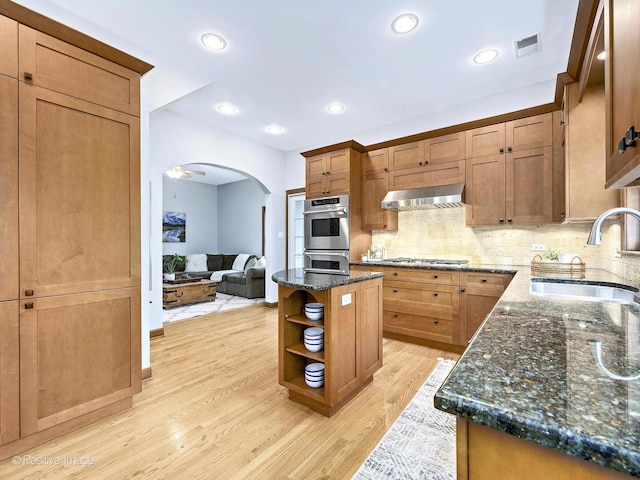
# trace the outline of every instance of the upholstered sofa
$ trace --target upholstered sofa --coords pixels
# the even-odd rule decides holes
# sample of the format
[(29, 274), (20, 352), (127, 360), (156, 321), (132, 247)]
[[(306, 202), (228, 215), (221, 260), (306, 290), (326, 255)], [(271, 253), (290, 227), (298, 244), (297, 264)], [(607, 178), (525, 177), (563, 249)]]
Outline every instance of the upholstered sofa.
[(222, 293), (250, 298), (262, 298), (265, 294), (265, 281), (266, 259), (250, 254), (192, 254), (186, 256), (186, 263), (175, 268), (176, 279), (185, 278), (193, 278), (210, 279), (217, 282), (216, 291)]

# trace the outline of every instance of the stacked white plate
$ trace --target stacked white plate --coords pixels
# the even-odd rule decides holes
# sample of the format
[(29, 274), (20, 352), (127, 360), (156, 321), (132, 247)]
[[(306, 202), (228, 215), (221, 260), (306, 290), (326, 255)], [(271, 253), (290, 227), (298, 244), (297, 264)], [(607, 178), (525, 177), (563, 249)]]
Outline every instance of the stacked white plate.
[(310, 363), (305, 368), (305, 381), (309, 387), (316, 388), (324, 386), (324, 367), (325, 367), (323, 363)]
[(304, 312), (306, 317), (311, 320), (321, 320), (324, 315), (324, 304), (320, 303), (307, 303), (304, 307)]
[(305, 346), (309, 351), (313, 352), (317, 352), (323, 349), (324, 345), (324, 329), (317, 327), (312, 327), (304, 330), (303, 341)]

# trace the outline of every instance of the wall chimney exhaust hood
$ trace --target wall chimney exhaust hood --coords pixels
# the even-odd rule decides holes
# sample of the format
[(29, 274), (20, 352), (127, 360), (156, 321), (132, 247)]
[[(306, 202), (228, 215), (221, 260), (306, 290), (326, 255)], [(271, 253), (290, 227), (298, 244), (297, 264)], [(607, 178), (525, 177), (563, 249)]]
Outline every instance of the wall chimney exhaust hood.
[(429, 208), (439, 208), (464, 207), (464, 183), (453, 184), (394, 191), (388, 192), (381, 203), (381, 208), (398, 211), (428, 209)]

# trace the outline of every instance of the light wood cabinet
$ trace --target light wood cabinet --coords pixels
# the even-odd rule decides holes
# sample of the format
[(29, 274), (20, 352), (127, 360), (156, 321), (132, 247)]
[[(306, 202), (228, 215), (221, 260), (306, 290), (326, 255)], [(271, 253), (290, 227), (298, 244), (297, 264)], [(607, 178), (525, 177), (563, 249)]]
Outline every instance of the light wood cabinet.
[(640, 43), (640, 0), (605, 0), (604, 17), (604, 38), (607, 55), (605, 62), (606, 107), (606, 188), (618, 188), (634, 185), (640, 177), (640, 139), (635, 140), (634, 144), (620, 149), (620, 145), (632, 126), (637, 134), (640, 130), (640, 54), (638, 50)]
[[(382, 278), (369, 280), (335, 287), (327, 290), (316, 291), (279, 286), (279, 383), (289, 389), (289, 398), (327, 416), (333, 415), (354, 395), (372, 381), (373, 375), (382, 365)], [(317, 388), (308, 387), (304, 379), (304, 369), (308, 363), (324, 362), (325, 370), (324, 386)], [(311, 352), (305, 348), (303, 342), (304, 330), (311, 327), (320, 327), (324, 329), (324, 349), (318, 352)], [(304, 314), (304, 304), (311, 302), (324, 303), (324, 318), (321, 322), (308, 320)]]
[(0, 75), (6, 75), (17, 79), (18, 73), (18, 24), (16, 21), (1, 15), (0, 16)]
[(13, 301), (0, 302), (0, 446), (10, 443), (18, 439), (20, 435), (20, 357), (19, 347), (20, 341), (18, 301)]
[(465, 162), (462, 160), (450, 162), (441, 163), (409, 169), (398, 170), (389, 172), (389, 190), (398, 190), (423, 187), (461, 183), (465, 183)]
[(424, 151), (424, 142), (412, 142), (404, 144), (389, 147), (389, 170), (392, 171), (415, 168), (424, 165), (425, 156)]
[(424, 153), (425, 159), (428, 165), (433, 165), (456, 161), (465, 159), (466, 143), (466, 139), (465, 132), (460, 132), (452, 134), (435, 137), (423, 141), (424, 145)]
[(0, 210), (0, 245), (2, 245), (2, 255), (0, 255), (0, 301), (18, 299), (19, 272), (18, 259), (19, 252), (18, 241), (18, 141), (18, 81), (12, 78), (0, 76), (0, 128), (0, 202), (2, 206)]
[(345, 148), (334, 151), (311, 156), (306, 158), (306, 194), (307, 198), (315, 198), (332, 195), (351, 194), (351, 182), (360, 176), (360, 154), (352, 149)]
[(514, 276), (510, 274), (504, 274), (484, 272), (460, 272), (460, 330), (459, 345), (466, 346), (487, 316), (495, 306), (504, 291)]
[[(141, 390), (140, 245), (140, 176), (139, 77), (152, 67), (119, 51), (19, 6), (0, 5), (0, 12), (13, 18), (0, 17), (0, 142), (0, 198), (3, 203), (0, 226), (3, 256), (0, 266), (0, 301), (0, 316), (0, 459), (18, 452), (131, 406), (133, 394)], [(57, 38), (25, 26), (36, 25)], [(140, 68), (137, 72), (119, 63)]]
[(384, 148), (362, 154), (362, 230), (387, 230), (392, 231), (398, 229), (398, 212), (381, 208), (381, 203), (389, 189), (388, 156), (388, 148)]
[(553, 183), (552, 114), (548, 113), (492, 126), (475, 129), (466, 132), (467, 143), (466, 182), (467, 225), (532, 224), (550, 223), (553, 218)]
[(582, 101), (579, 101), (579, 84), (575, 82), (565, 86), (565, 199), (564, 221), (593, 221), (601, 212), (620, 206), (620, 196), (617, 190), (605, 190), (604, 183), (606, 166), (605, 117), (605, 105), (604, 84), (590, 86), (585, 89)]

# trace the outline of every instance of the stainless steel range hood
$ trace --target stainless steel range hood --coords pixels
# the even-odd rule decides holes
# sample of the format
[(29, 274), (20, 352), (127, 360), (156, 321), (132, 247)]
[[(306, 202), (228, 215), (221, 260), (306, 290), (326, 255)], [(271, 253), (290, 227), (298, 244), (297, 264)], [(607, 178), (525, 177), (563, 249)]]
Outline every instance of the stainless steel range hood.
[(400, 211), (433, 208), (439, 208), (464, 207), (464, 183), (453, 184), (394, 191), (388, 192), (381, 203), (381, 208)]

